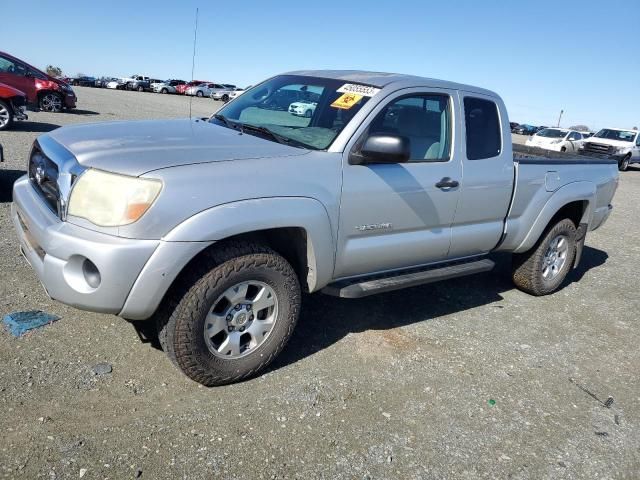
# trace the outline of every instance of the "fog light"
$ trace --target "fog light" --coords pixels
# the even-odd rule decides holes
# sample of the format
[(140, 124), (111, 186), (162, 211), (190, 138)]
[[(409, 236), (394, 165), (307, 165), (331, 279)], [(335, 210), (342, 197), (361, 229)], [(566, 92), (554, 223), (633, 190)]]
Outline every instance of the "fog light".
[(90, 287), (94, 288), (98, 288), (101, 282), (101, 276), (99, 271), (95, 264), (89, 260), (85, 259), (82, 264), (82, 270), (85, 280)]

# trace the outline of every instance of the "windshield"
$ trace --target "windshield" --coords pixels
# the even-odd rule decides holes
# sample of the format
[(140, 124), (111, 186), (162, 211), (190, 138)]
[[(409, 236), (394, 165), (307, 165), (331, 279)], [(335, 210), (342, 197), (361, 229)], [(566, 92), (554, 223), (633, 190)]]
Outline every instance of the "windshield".
[(378, 89), (373, 87), (357, 84), (347, 84), (341, 80), (289, 75), (281, 75), (268, 80), (252, 88), (221, 109), (210, 121), (219, 125), (238, 128), (244, 125), (265, 128), (282, 138), (310, 149), (327, 149), (352, 118)]
[(551, 138), (564, 138), (567, 134), (568, 132), (556, 129), (544, 129), (539, 132), (535, 135), (542, 137)]
[(602, 129), (592, 137), (599, 138), (608, 139), (621, 141), (628, 142), (633, 142), (637, 133), (638, 132), (632, 131), (628, 131), (608, 129)]

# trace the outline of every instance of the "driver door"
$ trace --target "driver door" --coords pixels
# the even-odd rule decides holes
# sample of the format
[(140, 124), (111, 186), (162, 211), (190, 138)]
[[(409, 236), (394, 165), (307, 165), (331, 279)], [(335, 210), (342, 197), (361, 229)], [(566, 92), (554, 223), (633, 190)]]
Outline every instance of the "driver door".
[[(398, 92), (376, 107), (357, 131), (344, 152), (343, 187), (340, 209), (338, 244), (334, 277), (342, 278), (398, 269), (446, 260), (451, 241), (451, 227), (459, 196), (459, 187), (438, 187), (445, 178), (462, 184), (462, 168), (455, 126), (459, 109), (455, 92), (441, 89), (424, 89), (412, 88)], [(408, 163), (386, 163), (358, 165), (349, 164), (349, 153), (357, 150), (367, 136), (374, 133), (402, 136), (410, 140), (411, 158)]]

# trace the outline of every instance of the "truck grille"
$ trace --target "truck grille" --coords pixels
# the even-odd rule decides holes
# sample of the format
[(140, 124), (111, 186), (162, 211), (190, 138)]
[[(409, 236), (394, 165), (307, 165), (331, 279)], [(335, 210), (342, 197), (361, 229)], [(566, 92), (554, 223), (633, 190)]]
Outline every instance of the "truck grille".
[(613, 147), (609, 145), (602, 144), (593, 142), (586, 142), (584, 148), (585, 151), (590, 153), (605, 154), (613, 154)]
[(58, 166), (41, 151), (36, 145), (33, 149), (30, 157), (28, 169), (28, 174), (32, 184), (36, 191), (42, 196), (46, 203), (59, 218), (62, 218), (62, 211), (58, 181), (59, 173)]

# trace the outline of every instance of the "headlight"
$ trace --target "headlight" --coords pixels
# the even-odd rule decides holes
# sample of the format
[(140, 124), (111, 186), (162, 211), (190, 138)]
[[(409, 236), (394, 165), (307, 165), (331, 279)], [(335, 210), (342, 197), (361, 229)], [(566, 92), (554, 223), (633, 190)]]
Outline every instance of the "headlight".
[(143, 216), (153, 203), (160, 192), (162, 184), (159, 180), (145, 179), (108, 173), (97, 170), (87, 170), (78, 180), (72, 191), (69, 203), (68, 214), (86, 219), (97, 226), (121, 226), (133, 223)]

